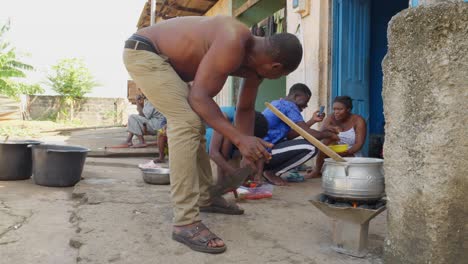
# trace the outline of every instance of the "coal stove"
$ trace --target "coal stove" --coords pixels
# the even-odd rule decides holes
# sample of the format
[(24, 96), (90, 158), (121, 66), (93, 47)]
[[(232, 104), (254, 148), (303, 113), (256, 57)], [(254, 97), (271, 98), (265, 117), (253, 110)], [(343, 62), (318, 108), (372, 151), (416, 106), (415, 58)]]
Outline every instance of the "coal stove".
[(369, 224), (370, 220), (382, 212), (386, 209), (386, 202), (384, 199), (374, 200), (354, 200), (341, 198), (334, 198), (323, 194), (312, 197), (309, 201), (327, 216), (331, 218), (333, 240), (333, 244), (332, 248), (337, 252), (357, 257), (365, 257), (367, 254), (367, 248)]

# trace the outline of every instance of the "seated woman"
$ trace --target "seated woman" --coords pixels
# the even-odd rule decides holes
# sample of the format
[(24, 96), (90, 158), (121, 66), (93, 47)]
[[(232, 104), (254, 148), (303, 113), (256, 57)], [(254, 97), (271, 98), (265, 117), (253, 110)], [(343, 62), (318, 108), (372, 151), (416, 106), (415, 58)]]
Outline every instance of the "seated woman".
[[(326, 139), (322, 142), (327, 145), (334, 144), (348, 144), (348, 150), (339, 154), (344, 157), (362, 157), (361, 150), (364, 144), (366, 136), (366, 124), (364, 119), (361, 115), (353, 114), (351, 111), (353, 107), (352, 100), (349, 96), (337, 96), (333, 102), (333, 115), (328, 116), (323, 123), (322, 130), (333, 129), (337, 129), (339, 132), (338, 136), (340, 141), (333, 141)], [(321, 172), (326, 155), (319, 151), (316, 161), (316, 165), (314, 170), (307, 173), (305, 178), (316, 178), (321, 177)]]

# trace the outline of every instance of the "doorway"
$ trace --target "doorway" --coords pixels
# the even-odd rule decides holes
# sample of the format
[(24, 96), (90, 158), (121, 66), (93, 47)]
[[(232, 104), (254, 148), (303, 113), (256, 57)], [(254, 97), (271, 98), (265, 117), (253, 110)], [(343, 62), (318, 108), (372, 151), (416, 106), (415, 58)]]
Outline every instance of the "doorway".
[(384, 136), (384, 123), (382, 95), (382, 81), (383, 77), (381, 63), (387, 51), (387, 31), (388, 23), (393, 16), (408, 6), (408, 0), (333, 0), (332, 10), (333, 18), (332, 51), (332, 69), (331, 100), (337, 96), (348, 95), (353, 99), (353, 113), (363, 116), (367, 125), (367, 135), (365, 144), (362, 151), (365, 156), (380, 157)]

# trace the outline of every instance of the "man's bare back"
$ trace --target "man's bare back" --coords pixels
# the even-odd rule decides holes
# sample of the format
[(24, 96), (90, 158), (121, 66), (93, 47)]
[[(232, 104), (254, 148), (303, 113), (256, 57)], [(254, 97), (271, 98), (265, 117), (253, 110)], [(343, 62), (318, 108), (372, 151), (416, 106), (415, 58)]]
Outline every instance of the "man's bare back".
[[(156, 47), (158, 47), (162, 54), (168, 57), (172, 66), (183, 80), (187, 82), (194, 80), (199, 65), (215, 39), (227, 34), (244, 41), (251, 36), (249, 29), (243, 24), (231, 17), (220, 16), (212, 17), (203, 17), (195, 16), (193, 17), (180, 17), (161, 22), (149, 27), (139, 30), (136, 34), (143, 36), (151, 40)], [(241, 56), (244, 54), (231, 54), (235, 56)]]

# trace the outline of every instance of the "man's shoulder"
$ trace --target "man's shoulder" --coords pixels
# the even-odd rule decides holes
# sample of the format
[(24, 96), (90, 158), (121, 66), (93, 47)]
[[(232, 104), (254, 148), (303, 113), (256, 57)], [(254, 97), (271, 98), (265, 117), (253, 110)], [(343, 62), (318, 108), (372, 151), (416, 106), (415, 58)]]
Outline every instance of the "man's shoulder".
[(287, 100), (281, 99), (273, 101), (272, 102), (271, 104), (276, 107), (280, 107), (285, 109), (283, 110), (293, 109), (297, 109), (297, 107), (295, 103)]

